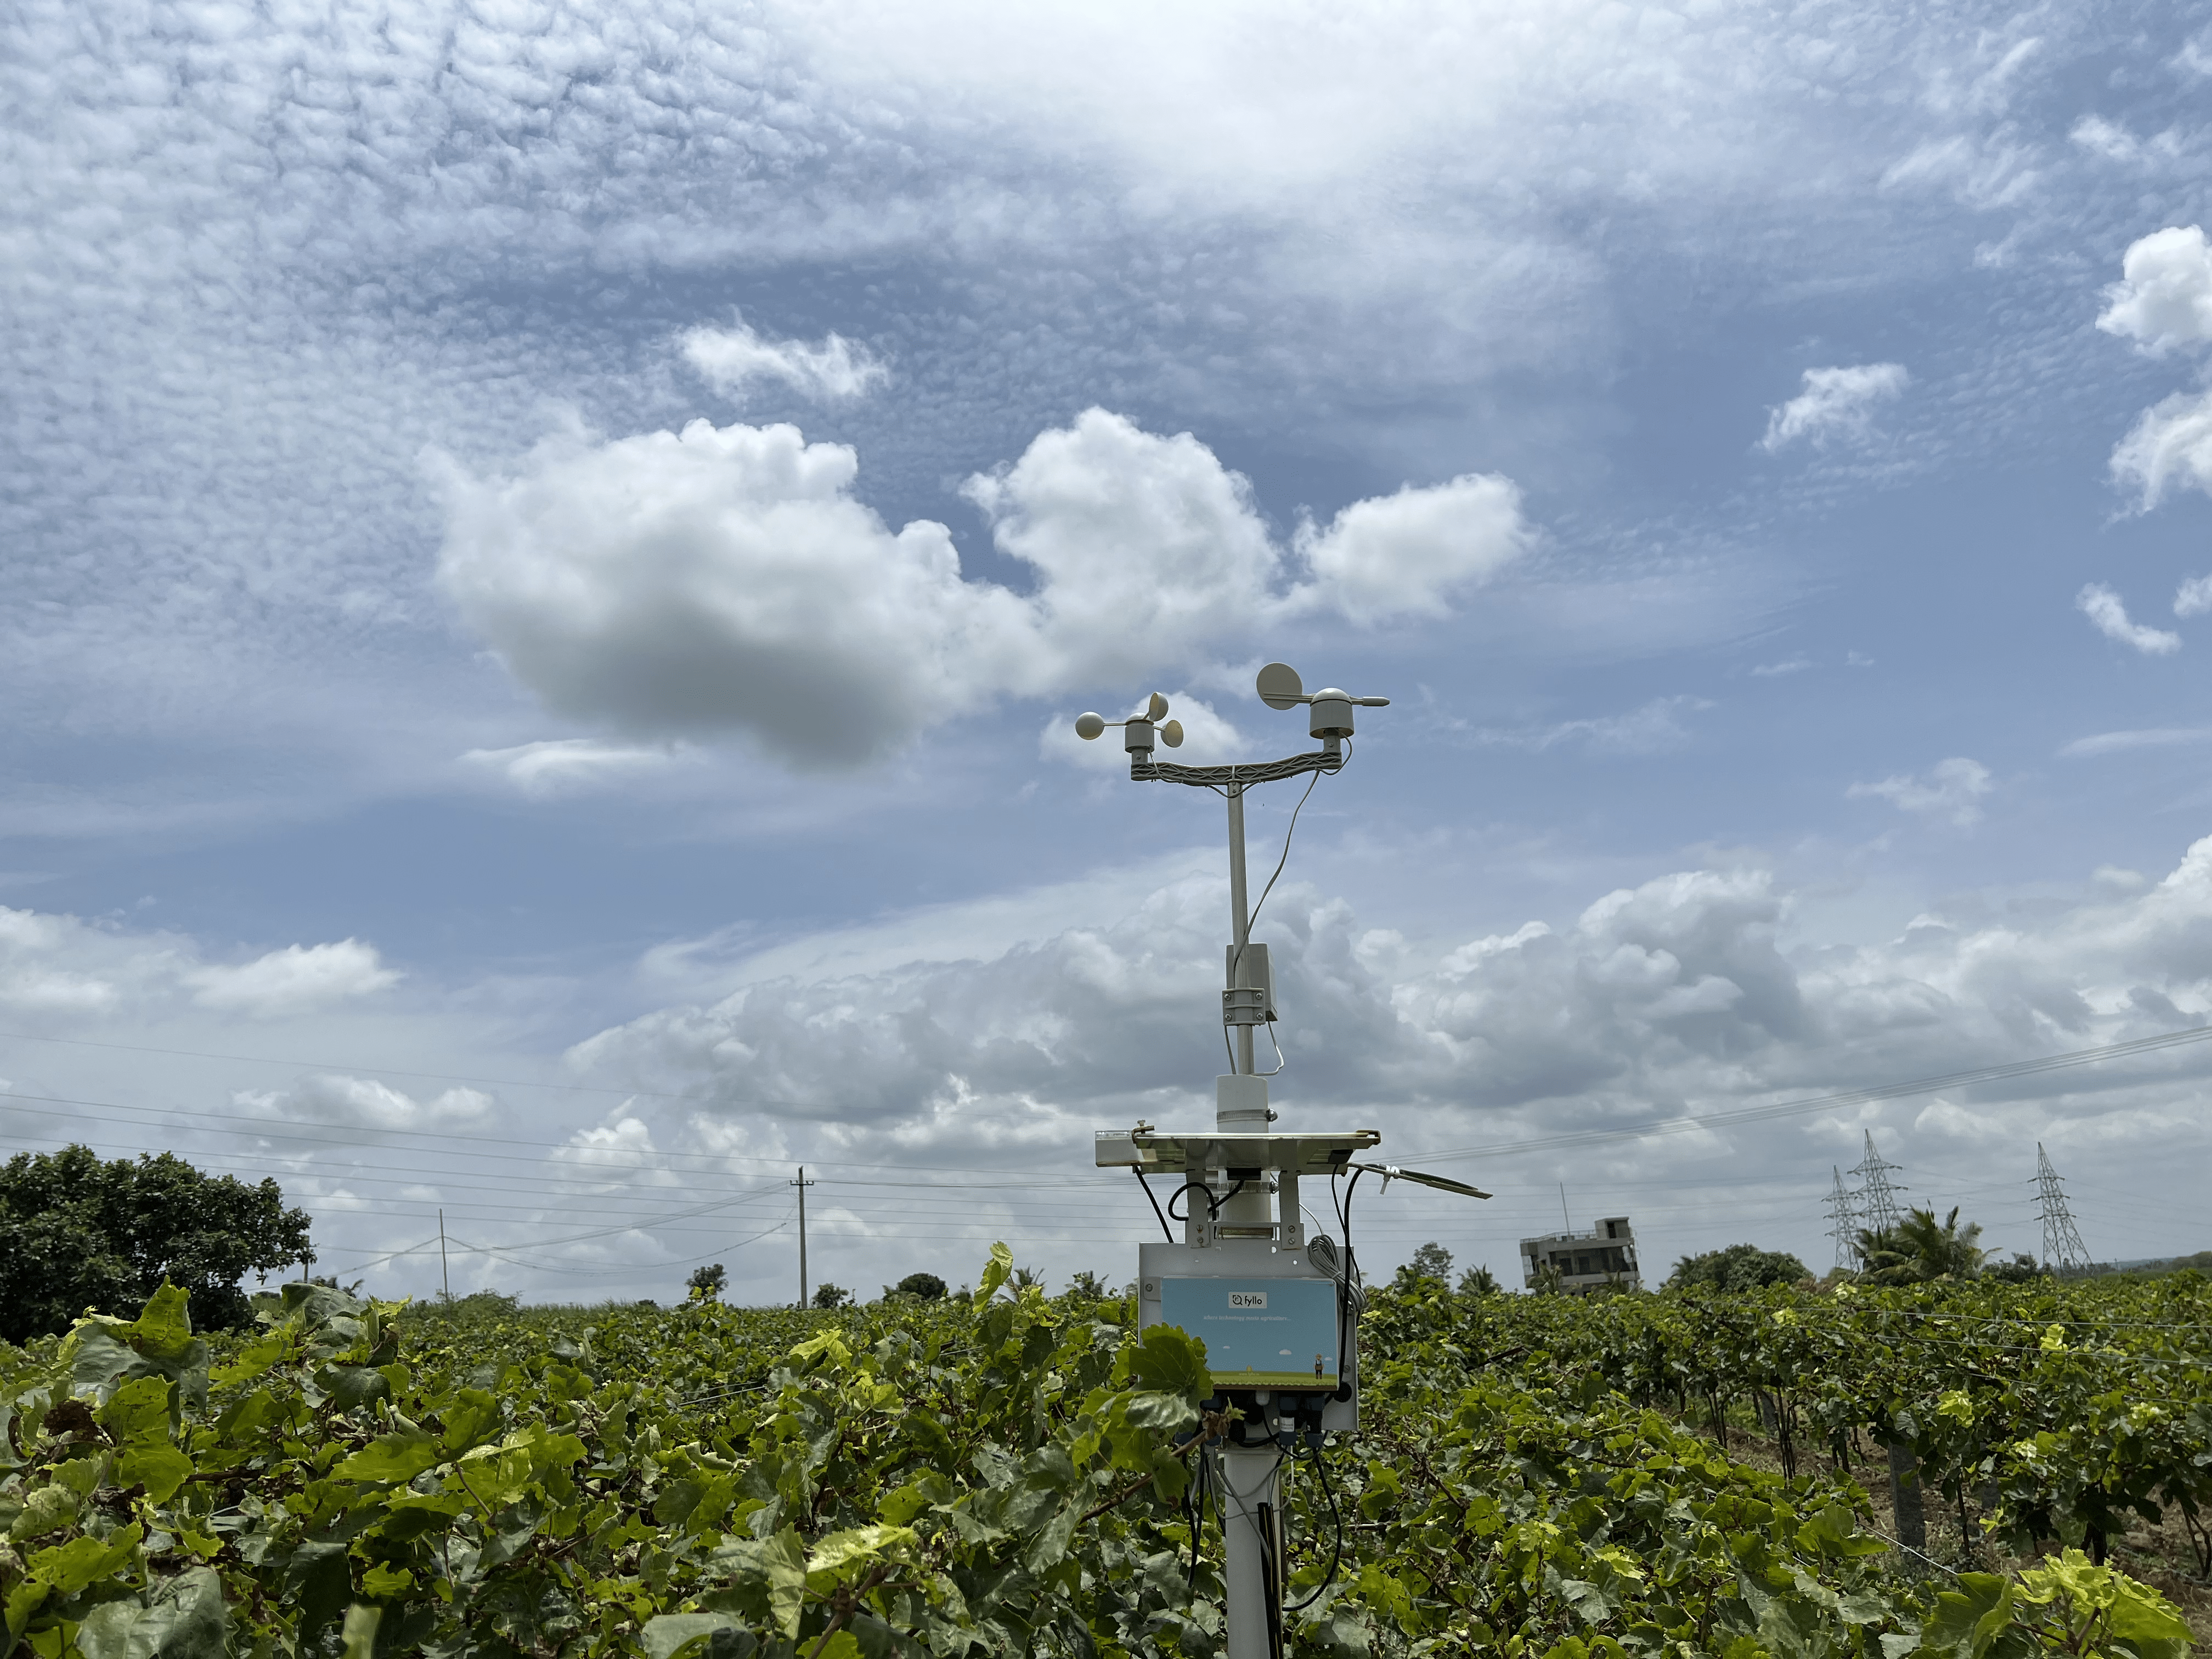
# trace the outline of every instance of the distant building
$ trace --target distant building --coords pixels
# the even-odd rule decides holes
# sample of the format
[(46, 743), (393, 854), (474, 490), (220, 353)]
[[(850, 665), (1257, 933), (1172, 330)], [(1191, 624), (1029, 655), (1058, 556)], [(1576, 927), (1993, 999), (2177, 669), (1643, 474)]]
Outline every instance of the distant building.
[(1565, 1233), (1521, 1240), (1521, 1255), (1526, 1288), (1534, 1288), (1548, 1269), (1557, 1272), (1559, 1290), (1565, 1292), (1584, 1293), (1611, 1289), (1642, 1289), (1632, 1228), (1627, 1217), (1604, 1218), (1589, 1231)]

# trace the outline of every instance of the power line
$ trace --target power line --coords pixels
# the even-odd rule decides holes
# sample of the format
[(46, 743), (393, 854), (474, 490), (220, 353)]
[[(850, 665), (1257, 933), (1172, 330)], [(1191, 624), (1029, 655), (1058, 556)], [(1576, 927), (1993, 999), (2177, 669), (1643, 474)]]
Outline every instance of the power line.
[(1505, 1156), (1621, 1139), (1635, 1139), (1764, 1121), (2037, 1074), (2212, 1039), (2212, 1024), (2082, 1050), (1906, 1082), (1837, 1092), (1796, 1101), (1709, 1114), (1647, 1120), (1621, 1127), (1572, 1132), (1518, 1141), (1489, 1143), (1437, 1150), (1424, 1155), (1431, 1160)]
[[(283, 1066), (305, 1070), (415, 1079), (496, 1087), (538, 1088), (566, 1091), (641, 1097), (672, 1100), (697, 1100), (699, 1097), (646, 1089), (538, 1080), (489, 1078), (367, 1065), (174, 1048), (0, 1030), (0, 1040), (21, 1041), (179, 1058), (187, 1058)], [(803, 1103), (787, 1102), (732, 1101), (726, 1103), (787, 1110)]]
[[(789, 1159), (731, 1153), (684, 1152), (596, 1146), (574, 1142), (550, 1143), (521, 1139), (412, 1128), (374, 1128), (356, 1131), (380, 1137), (374, 1142), (297, 1133), (298, 1128), (323, 1127), (288, 1122), (248, 1114), (216, 1112), (172, 1106), (143, 1106), (125, 1103), (0, 1090), (0, 1098), (88, 1109), (98, 1109), (246, 1125), (259, 1139), (292, 1140), (311, 1145), (348, 1146), (380, 1145), (387, 1140), (416, 1139), (530, 1147), (543, 1154), (573, 1153), (599, 1158), (629, 1158), (703, 1162), (711, 1166), (719, 1163), (787, 1164)], [(849, 1163), (834, 1167), (887, 1170), (931, 1170), (949, 1173), (1065, 1178), (1065, 1170), (1042, 1171), (923, 1164), (908, 1160), (893, 1164)], [(542, 1160), (492, 1152), (472, 1152), (465, 1155), (485, 1159), (537, 1164)], [(128, 1127), (150, 1127), (133, 1119), (100, 1119), (89, 1110), (74, 1115), (89, 1121), (114, 1122)], [(210, 1133), (246, 1133), (238, 1129)], [(649, 1164), (626, 1167), (650, 1168)]]

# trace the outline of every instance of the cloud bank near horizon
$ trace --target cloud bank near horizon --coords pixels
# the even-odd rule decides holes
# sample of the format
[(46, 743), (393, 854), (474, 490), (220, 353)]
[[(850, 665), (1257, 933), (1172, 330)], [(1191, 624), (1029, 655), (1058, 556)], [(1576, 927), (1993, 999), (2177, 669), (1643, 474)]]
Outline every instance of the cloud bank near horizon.
[[(229, 1119), (179, 1119), (171, 1143), (213, 1167), (276, 1175), (314, 1210), (327, 1257), (350, 1260), (411, 1245), (436, 1207), (449, 1207), (463, 1237), (541, 1233), (493, 1282), (545, 1285), (573, 1273), (647, 1280), (693, 1247), (661, 1218), (691, 1204), (775, 1205), (787, 1161), (820, 1166), (853, 1188), (827, 1237), (861, 1254), (908, 1237), (910, 1194), (886, 1208), (860, 1200), (869, 1166), (931, 1170), (1058, 1167), (1103, 1125), (1204, 1115), (1221, 1054), (1214, 1006), (1220, 892), (1211, 873), (1176, 877), (1127, 904), (1091, 890), (1077, 915), (988, 944), (1002, 920), (950, 909), (932, 920), (927, 958), (890, 947), (854, 970), (851, 940), (811, 970), (754, 978), (708, 1000), (676, 1000), (600, 1031), (569, 1051), (567, 1094), (495, 1080), (514, 1055), (380, 1076), (313, 1062), (229, 1095)], [(2155, 1036), (2212, 1020), (2212, 837), (2161, 879), (2102, 869), (2075, 899), (2006, 909), (1966, 896), (1882, 939), (1850, 943), (1806, 936), (1803, 890), (1756, 864), (1695, 866), (1603, 893), (1571, 915), (1472, 938), (1417, 940), (1365, 925), (1351, 902), (1308, 882), (1277, 892), (1261, 930), (1276, 954), (1287, 1066), (1273, 1091), (1290, 1123), (1353, 1116), (1382, 1127), (1403, 1158), (1770, 1103)], [(371, 984), (391, 971), (367, 947), (270, 952), (240, 964), (260, 999), (213, 1005), (198, 994), (213, 957), (186, 939), (15, 909), (0, 913), (0, 1012), (38, 1015), (56, 1035), (148, 1036), (180, 1052), (227, 1053), (241, 1013), (267, 1025), (262, 1045), (366, 1053), (397, 1039), (411, 1055), (495, 988)], [(1582, 1186), (1661, 1176), (1686, 1195), (1720, 1178), (1814, 1194), (1818, 1164), (1847, 1156), (1867, 1127), (1916, 1160), (1974, 1164), (2042, 1137), (2061, 1158), (2093, 1169), (2156, 1148), (2166, 1168), (2205, 1140), (2189, 1052), (1820, 1113), (1790, 1125), (1628, 1139), (1573, 1154)], [(0, 1121), (27, 1145), (112, 1133), (36, 1105), (41, 1094), (113, 1099), (124, 1084), (61, 1081), (79, 1060), (64, 1046), (0, 1102)], [(997, 1215), (975, 1200), (963, 1224), (1010, 1229), (1049, 1255), (1080, 1240), (1081, 1217)], [(1559, 1164), (1544, 1154), (1499, 1171), (1540, 1176)], [(158, 1083), (137, 1111), (162, 1112), (170, 1091)]]

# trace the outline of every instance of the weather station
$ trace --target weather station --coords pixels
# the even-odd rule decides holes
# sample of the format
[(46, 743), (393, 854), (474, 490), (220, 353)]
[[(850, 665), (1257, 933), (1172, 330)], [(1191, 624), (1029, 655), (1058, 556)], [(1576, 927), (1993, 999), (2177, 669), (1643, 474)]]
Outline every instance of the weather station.
[[(1318, 749), (1258, 763), (1203, 767), (1156, 762), (1156, 746), (1180, 747), (1183, 734), (1160, 693), (1122, 721), (1085, 713), (1074, 728), (1085, 741), (1120, 727), (1133, 779), (1212, 789), (1227, 801), (1231, 927), (1220, 1014), (1231, 1071), (1216, 1078), (1216, 1120), (1212, 1128), (1157, 1129), (1148, 1123), (1097, 1134), (1095, 1165), (1135, 1172), (1167, 1238), (1139, 1245), (1139, 1327), (1168, 1323), (1203, 1341), (1217, 1395), (1207, 1405), (1219, 1431), (1200, 1448), (1193, 1487), (1193, 1552), (1207, 1498), (1218, 1500), (1224, 1547), (1229, 1659), (1283, 1659), (1285, 1614), (1316, 1601), (1333, 1580), (1341, 1556), (1342, 1516), (1322, 1457), (1327, 1434), (1354, 1432), (1359, 1422), (1358, 1326), (1366, 1303), (1351, 1239), (1351, 1203), (1363, 1174), (1405, 1180), (1475, 1199), (1490, 1195), (1452, 1179), (1358, 1160), (1382, 1139), (1376, 1129), (1275, 1131), (1268, 1080), (1284, 1070), (1272, 962), (1266, 945), (1250, 939), (1252, 925), (1286, 865), (1298, 815), (1322, 776), (1339, 774), (1351, 757), (1356, 707), (1384, 708), (1389, 700), (1330, 688), (1310, 693), (1288, 665), (1270, 662), (1256, 677), (1259, 698), (1274, 710), (1305, 706)], [(1286, 1605), (1285, 1468), (1310, 1467), (1338, 1532), (1329, 1576), (1301, 1601)], [(1286, 830), (1282, 856), (1255, 905), (1248, 905), (1244, 797), (1247, 788), (1311, 774)], [(1306, 1228), (1301, 1183), (1322, 1182), (1342, 1240)], [(1265, 1029), (1276, 1065), (1257, 1070), (1257, 1035)], [(1163, 1207), (1151, 1177), (1174, 1182)]]

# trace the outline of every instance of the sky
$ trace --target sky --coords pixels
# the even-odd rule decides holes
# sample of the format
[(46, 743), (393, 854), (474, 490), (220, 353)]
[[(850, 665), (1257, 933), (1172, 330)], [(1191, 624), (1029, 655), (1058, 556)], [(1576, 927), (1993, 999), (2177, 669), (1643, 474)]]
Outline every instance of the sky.
[[(318, 1268), (391, 1296), (494, 1289), (539, 1300), (678, 1299), (694, 1266), (723, 1262), (738, 1302), (793, 1298), (803, 1164), (811, 1276), (868, 1294), (915, 1270), (969, 1281), (996, 1238), (1047, 1276), (1130, 1277), (1152, 1215), (1122, 1175), (1091, 1167), (1094, 1131), (1211, 1119), (1227, 909), (1223, 804), (1206, 792), (1137, 781), (1072, 722), (1168, 695), (1200, 764), (1292, 755), (1310, 740), (1251, 690), (1267, 660), (1390, 705), (1360, 712), (1352, 763), (1313, 790), (1255, 930), (1277, 964), (1283, 1127), (1379, 1128), (1385, 1158), (1476, 1182), (1492, 1200), (1363, 1189), (1353, 1229), (1370, 1267), (1431, 1239), (1514, 1283), (1520, 1237), (1629, 1215), (1647, 1267), (1745, 1240), (1831, 1266), (1824, 1198), (1873, 1139), (1913, 1202), (1961, 1210), (2002, 1252), (2039, 1252), (2039, 1144), (2100, 1260), (2203, 1249), (2212, 1043), (1651, 1134), (1647, 1127), (2002, 1066), (2212, 1024), (2212, 5), (1508, 3), (1344, 7), (372, 0), (348, 7), (21, 0), (1, 11), (7, 325), (0, 332), (0, 1151), (167, 1151), (283, 1189), (313, 1214)], [(1249, 796), (1253, 866), (1274, 869), (1302, 783)]]

